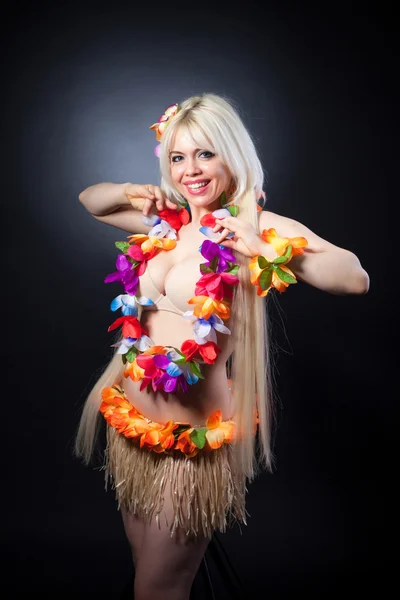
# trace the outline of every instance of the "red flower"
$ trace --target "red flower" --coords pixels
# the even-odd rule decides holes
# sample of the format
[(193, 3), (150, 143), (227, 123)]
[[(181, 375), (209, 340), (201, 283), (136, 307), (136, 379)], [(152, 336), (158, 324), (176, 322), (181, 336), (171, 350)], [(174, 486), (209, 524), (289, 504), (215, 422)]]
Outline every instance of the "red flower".
[(223, 273), (206, 273), (197, 281), (195, 291), (195, 296), (208, 296), (215, 300), (232, 299), (232, 290), (231, 286), (237, 285), (238, 281), (238, 277), (229, 273), (221, 272)]
[(184, 341), (181, 346), (181, 352), (186, 356), (186, 360), (189, 361), (195, 356), (198, 350), (198, 344), (193, 339), (189, 339), (189, 340)]
[(208, 213), (204, 215), (203, 215), (200, 221), (200, 225), (205, 226), (212, 228), (215, 226), (216, 217), (213, 216), (212, 213)]
[(188, 212), (185, 208), (181, 208), (179, 211), (167, 208), (158, 212), (158, 214), (161, 219), (166, 221), (177, 231), (184, 225), (185, 225), (189, 222), (190, 216)]
[(199, 346), (199, 352), (204, 361), (209, 364), (213, 364), (221, 350), (214, 342), (210, 341), (203, 344)]
[(143, 334), (147, 335), (147, 332), (143, 330), (137, 317), (131, 316), (122, 316), (116, 320), (109, 326), (108, 331), (109, 332), (113, 330), (122, 325), (122, 333), (125, 338), (129, 337), (134, 339), (140, 338)]
[(142, 354), (138, 355), (136, 361), (139, 367), (143, 368), (145, 377), (152, 378), (156, 378), (161, 377), (163, 372), (155, 365), (154, 360), (154, 355), (148, 355)]
[(195, 342), (195, 340), (187, 340), (182, 343), (181, 348), (181, 352), (185, 355), (188, 362), (196, 357), (197, 353), (207, 364), (213, 364), (221, 350), (214, 342), (209, 341), (204, 344), (200, 345)]

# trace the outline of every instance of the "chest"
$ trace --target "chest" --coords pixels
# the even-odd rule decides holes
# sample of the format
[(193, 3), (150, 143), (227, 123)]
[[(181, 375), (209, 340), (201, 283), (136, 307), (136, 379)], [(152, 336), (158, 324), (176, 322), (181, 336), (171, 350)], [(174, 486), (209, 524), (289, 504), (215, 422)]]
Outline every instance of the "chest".
[(178, 310), (183, 311), (193, 308), (186, 302), (195, 295), (196, 282), (201, 278), (200, 264), (206, 262), (199, 250), (202, 243), (206, 238), (197, 230), (189, 234), (185, 232), (179, 236), (176, 247), (169, 251), (161, 251), (148, 262), (146, 272), (141, 278), (141, 293), (149, 297), (154, 301), (157, 295), (166, 296)]

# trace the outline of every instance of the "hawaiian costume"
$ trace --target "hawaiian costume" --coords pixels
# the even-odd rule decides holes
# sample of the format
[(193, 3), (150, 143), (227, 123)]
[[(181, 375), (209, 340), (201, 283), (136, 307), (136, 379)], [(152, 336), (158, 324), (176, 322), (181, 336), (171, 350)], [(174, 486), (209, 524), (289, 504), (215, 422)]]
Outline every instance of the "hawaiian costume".
[[(229, 249), (212, 241), (220, 236), (212, 231), (215, 219), (237, 214), (239, 208), (226, 203), (225, 194), (221, 194), (221, 209), (202, 217), (200, 230), (207, 237), (198, 249), (204, 258), (193, 295), (185, 303), (194, 306), (192, 311), (183, 311), (178, 307), (179, 285), (173, 294), (161, 293), (154, 282), (148, 265), (157, 253), (173, 249), (176, 245), (176, 232), (191, 219), (187, 208), (183, 207), (178, 211), (166, 209), (150, 218), (143, 217), (144, 222), (152, 228), (147, 235), (130, 235), (127, 241), (115, 242), (119, 252), (115, 272), (106, 277), (105, 283), (120, 282), (125, 290), (111, 302), (111, 311), (121, 310), (123, 314), (110, 325), (109, 331), (122, 327), (122, 340), (116, 343), (125, 366), (124, 376), (141, 383), (140, 391), (148, 387), (170, 393), (176, 391), (186, 392), (202, 378), (202, 365), (214, 363), (221, 351), (217, 344), (217, 332), (227, 335), (231, 333), (224, 323), (230, 316), (230, 308), (239, 269), (235, 256)], [(197, 425), (179, 422), (156, 423), (140, 413), (126, 397), (123, 387), (116, 385), (103, 390), (100, 410), (107, 422), (106, 481), (111, 480), (119, 505), (136, 514), (144, 521), (159, 520), (168, 492), (168, 501), (173, 507), (172, 522), (168, 523), (172, 536), (178, 527), (189, 536), (203, 535), (211, 537), (214, 529), (222, 531), (232, 522), (246, 522), (245, 497), (246, 488), (244, 476), (239, 474), (235, 464), (233, 443), (237, 441), (234, 421), (223, 421), (220, 409), (213, 412), (204, 424)], [(257, 295), (264, 296), (272, 286), (282, 291), (297, 279), (285, 265), (295, 253), (300, 254), (306, 241), (299, 238), (289, 240), (277, 238), (275, 230), (263, 231), (264, 239), (275, 246), (279, 256), (271, 262), (260, 256), (252, 260), (249, 267), (252, 272), (251, 280), (257, 287)], [(141, 326), (140, 319), (143, 310), (167, 310), (193, 321), (193, 339), (186, 339), (179, 347), (155, 345)], [(173, 105), (171, 115), (151, 128), (164, 126), (176, 109)], [(254, 414), (254, 434), (257, 429), (258, 417)]]

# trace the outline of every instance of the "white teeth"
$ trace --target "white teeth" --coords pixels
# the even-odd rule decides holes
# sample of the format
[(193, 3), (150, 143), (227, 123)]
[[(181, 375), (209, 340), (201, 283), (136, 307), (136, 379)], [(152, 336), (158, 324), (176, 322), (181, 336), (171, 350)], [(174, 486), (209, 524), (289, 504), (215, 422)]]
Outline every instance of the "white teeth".
[(208, 181), (207, 183), (203, 182), (204, 183), (188, 184), (188, 187), (191, 189), (196, 189), (207, 186), (208, 185)]

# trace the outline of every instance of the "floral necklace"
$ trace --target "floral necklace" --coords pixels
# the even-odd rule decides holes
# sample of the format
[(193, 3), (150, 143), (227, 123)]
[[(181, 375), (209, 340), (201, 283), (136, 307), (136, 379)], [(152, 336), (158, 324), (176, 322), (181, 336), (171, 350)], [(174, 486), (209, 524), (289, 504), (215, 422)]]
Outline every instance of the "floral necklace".
[(196, 284), (194, 296), (187, 301), (194, 306), (193, 310), (184, 312), (183, 317), (193, 321), (194, 339), (186, 339), (180, 347), (155, 345), (140, 324), (138, 305), (147, 306), (155, 304), (149, 298), (136, 295), (139, 285), (139, 278), (146, 270), (147, 262), (162, 250), (169, 251), (176, 247), (176, 232), (191, 219), (187, 204), (178, 210), (165, 209), (150, 218), (142, 217), (143, 222), (152, 227), (147, 235), (137, 234), (128, 236), (128, 241), (118, 241), (114, 244), (120, 251), (116, 261), (117, 270), (106, 277), (104, 283), (119, 282), (123, 285), (125, 293), (114, 298), (110, 307), (113, 312), (121, 308), (122, 315), (109, 326), (109, 332), (121, 326), (123, 339), (112, 346), (117, 348), (125, 367), (124, 376), (141, 382), (140, 391), (151, 385), (154, 391), (161, 390), (169, 393), (179, 389), (186, 393), (190, 386), (203, 379), (200, 363), (213, 364), (221, 350), (217, 344), (216, 331), (230, 336), (231, 332), (222, 321), (229, 319), (233, 289), (239, 282), (237, 275), (239, 268), (235, 257), (230, 250), (212, 241), (220, 236), (212, 231), (216, 219), (230, 215), (237, 216), (238, 206), (226, 205), (226, 197), (224, 192), (219, 199), (222, 208), (202, 217), (200, 231), (210, 239), (204, 240), (198, 250), (207, 261), (200, 264), (201, 277)]

